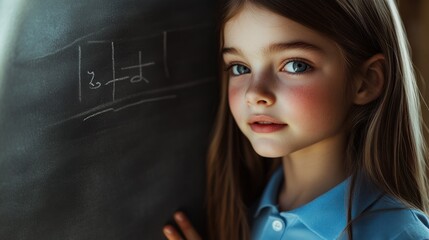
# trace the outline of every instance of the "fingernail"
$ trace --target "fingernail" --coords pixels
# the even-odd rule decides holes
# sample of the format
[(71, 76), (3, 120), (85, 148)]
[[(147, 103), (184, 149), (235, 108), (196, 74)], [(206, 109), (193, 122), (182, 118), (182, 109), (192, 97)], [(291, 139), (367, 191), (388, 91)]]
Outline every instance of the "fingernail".
[(168, 227), (164, 227), (164, 233), (168, 235), (171, 235), (172, 233), (171, 229)]
[(185, 219), (183, 213), (179, 212), (178, 213), (177, 212), (175, 216), (178, 221), (184, 221)]

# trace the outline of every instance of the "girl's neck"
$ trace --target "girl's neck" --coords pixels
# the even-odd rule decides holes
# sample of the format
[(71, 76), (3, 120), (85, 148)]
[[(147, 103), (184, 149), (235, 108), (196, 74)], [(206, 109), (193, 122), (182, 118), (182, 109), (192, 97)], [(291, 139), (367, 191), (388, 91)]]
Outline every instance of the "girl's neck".
[(344, 164), (345, 160), (345, 153), (344, 138), (338, 139), (331, 139), (326, 142), (321, 142), (316, 146), (306, 149), (300, 151), (284, 157), (283, 159), (284, 181), (278, 197), (279, 205), (281, 211), (291, 210), (307, 203), (324, 193), (343, 181), (347, 177)]

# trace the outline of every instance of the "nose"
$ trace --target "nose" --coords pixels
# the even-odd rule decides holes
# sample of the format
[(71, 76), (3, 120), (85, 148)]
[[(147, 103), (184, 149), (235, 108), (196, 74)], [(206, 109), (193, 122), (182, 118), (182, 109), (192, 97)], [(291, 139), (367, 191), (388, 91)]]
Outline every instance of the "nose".
[(257, 106), (263, 106), (268, 107), (274, 104), (276, 99), (274, 94), (272, 90), (273, 86), (270, 86), (270, 82), (268, 81), (260, 80), (252, 81), (247, 89), (246, 96), (247, 103), (250, 107), (250, 105)]

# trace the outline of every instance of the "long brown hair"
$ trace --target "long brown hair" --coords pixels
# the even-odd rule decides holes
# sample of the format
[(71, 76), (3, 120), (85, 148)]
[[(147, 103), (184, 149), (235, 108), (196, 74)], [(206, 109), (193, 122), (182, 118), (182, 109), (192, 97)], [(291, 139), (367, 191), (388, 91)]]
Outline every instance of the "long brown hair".
[[(223, 29), (226, 23), (240, 11), (246, 3), (250, 3), (288, 18), (319, 32), (336, 42), (341, 48), (347, 63), (349, 77), (353, 77), (361, 64), (375, 54), (380, 53), (385, 56), (385, 84), (383, 93), (378, 99), (364, 106), (354, 106), (349, 117), (350, 124), (346, 163), (349, 175), (355, 176), (358, 171), (365, 173), (380, 190), (397, 198), (410, 207), (416, 208), (428, 213), (429, 208), (428, 183), (428, 171), (426, 149), (422, 133), (422, 120), (420, 110), (419, 95), (406, 37), (394, 0), (226, 0), (221, 7), (219, 31), (221, 50), (223, 46)], [(279, 159), (264, 159), (256, 154), (248, 141), (240, 131), (234, 121), (228, 105), (228, 78), (221, 68), (221, 98), (212, 141), (209, 149), (207, 167), (207, 186), (208, 232), (211, 239), (239, 240), (250, 239), (249, 208), (261, 195), (263, 188), (272, 172), (279, 164)], [(352, 221), (349, 213), (348, 222)]]

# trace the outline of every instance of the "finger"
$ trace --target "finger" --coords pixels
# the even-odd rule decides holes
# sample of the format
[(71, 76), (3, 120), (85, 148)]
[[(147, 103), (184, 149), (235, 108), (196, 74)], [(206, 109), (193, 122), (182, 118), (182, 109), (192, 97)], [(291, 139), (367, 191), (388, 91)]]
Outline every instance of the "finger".
[(177, 230), (173, 227), (169, 225), (168, 225), (163, 228), (163, 232), (165, 236), (168, 240), (182, 240), (181, 236), (180, 235)]
[(201, 240), (201, 238), (195, 229), (190, 222), (186, 217), (184, 213), (180, 212), (178, 212), (174, 214), (174, 217), (177, 223), (185, 236), (187, 240)]

